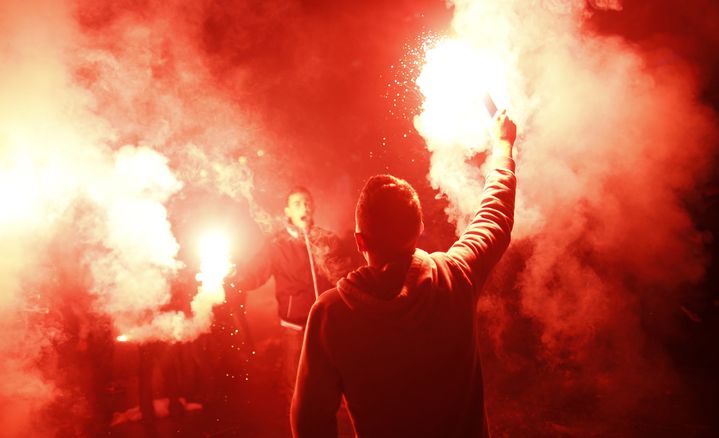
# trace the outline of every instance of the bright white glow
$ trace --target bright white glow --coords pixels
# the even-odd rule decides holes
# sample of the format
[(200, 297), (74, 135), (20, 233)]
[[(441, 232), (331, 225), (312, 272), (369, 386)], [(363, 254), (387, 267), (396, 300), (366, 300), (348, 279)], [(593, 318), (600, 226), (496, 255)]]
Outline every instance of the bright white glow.
[(462, 40), (444, 39), (426, 51), (425, 63), (416, 82), (424, 98), (422, 112), (415, 120), (415, 125), (419, 132), (430, 142), (430, 146), (457, 144), (469, 147), (476, 147), (487, 141), (487, 125), (491, 118), (484, 104), (484, 97), (487, 92), (501, 108), (506, 101), (500, 65), (497, 57), (487, 50), (481, 50)]
[(229, 273), (231, 269), (229, 239), (225, 233), (218, 231), (212, 231), (202, 236), (199, 242), (200, 266), (200, 271), (197, 275), (197, 280), (202, 282), (202, 287), (205, 291), (221, 289), (225, 276)]
[(32, 217), (33, 204), (36, 200), (37, 194), (32, 178), (32, 173), (19, 169), (14, 169), (13, 171), (7, 172), (0, 172), (0, 201), (4, 206), (0, 211), (0, 223), (5, 223), (24, 218), (28, 218)]
[(116, 340), (123, 343), (128, 342), (129, 339), (128, 336), (127, 336), (123, 334), (116, 337)]

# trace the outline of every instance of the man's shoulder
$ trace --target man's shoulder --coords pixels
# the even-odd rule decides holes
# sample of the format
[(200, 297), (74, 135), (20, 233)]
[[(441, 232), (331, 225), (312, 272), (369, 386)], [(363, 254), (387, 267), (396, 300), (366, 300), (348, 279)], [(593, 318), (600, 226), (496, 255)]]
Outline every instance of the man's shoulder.
[(344, 303), (336, 286), (322, 293), (316, 301), (315, 305), (324, 307), (325, 308), (330, 308), (335, 307), (339, 305), (343, 305)]
[(440, 281), (448, 282), (456, 286), (458, 278), (467, 281), (466, 274), (459, 264), (458, 260), (452, 257), (446, 252), (434, 252), (430, 254), (424, 253), (427, 261), (427, 265), (430, 266), (433, 271), (433, 276)]
[(336, 287), (321, 294), (312, 307), (311, 314), (310, 318), (323, 321), (322, 325), (329, 324), (336, 326), (338, 324), (343, 325), (351, 312), (349, 308), (342, 298)]

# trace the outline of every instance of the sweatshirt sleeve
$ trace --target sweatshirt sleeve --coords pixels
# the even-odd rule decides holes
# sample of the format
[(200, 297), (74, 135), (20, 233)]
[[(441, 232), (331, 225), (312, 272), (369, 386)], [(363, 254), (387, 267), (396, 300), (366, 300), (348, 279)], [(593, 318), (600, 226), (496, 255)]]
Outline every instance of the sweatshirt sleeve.
[(337, 429), (336, 416), (342, 396), (341, 382), (338, 373), (332, 363), (323, 341), (323, 333), (325, 329), (326, 321), (323, 304), (321, 300), (312, 307), (308, 320), (291, 408), (291, 422), (293, 437), (298, 438), (312, 438), (337, 437)]
[(265, 242), (259, 252), (253, 256), (250, 260), (244, 263), (238, 263), (237, 271), (229, 280), (235, 288), (246, 291), (253, 290), (261, 286), (268, 281), (272, 274), (271, 243)]
[(514, 162), (511, 158), (497, 157), (492, 157), (492, 168), (487, 175), (479, 209), (473, 220), (464, 232), (448, 251), (448, 256), (455, 261), (473, 282), (476, 291), (481, 286), (510, 243), (510, 237), (514, 219), (514, 210), (516, 187), (516, 178), (514, 172)]

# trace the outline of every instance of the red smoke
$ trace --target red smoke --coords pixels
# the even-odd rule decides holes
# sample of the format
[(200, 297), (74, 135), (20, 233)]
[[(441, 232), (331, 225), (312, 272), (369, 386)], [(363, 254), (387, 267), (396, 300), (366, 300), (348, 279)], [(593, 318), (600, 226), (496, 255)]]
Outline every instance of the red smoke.
[[(696, 394), (696, 378), (673, 366), (678, 351), (667, 348), (681, 336), (679, 319), (685, 303), (696, 299), (709, 265), (706, 235), (697, 227), (686, 205), (699, 201), (716, 156), (717, 133), (715, 112), (701, 101), (701, 74), (691, 62), (693, 54), (677, 49), (696, 41), (682, 41), (659, 50), (655, 40), (643, 47), (596, 32), (581, 11), (525, 9), (527, 2), (506, 2), (491, 12), (512, 14), (507, 22), (519, 23), (507, 38), (508, 49), (517, 56), (520, 82), (510, 106), (523, 120), (524, 139), (519, 146), (520, 205), (512, 250), (500, 269), (490, 295), (482, 304), (495, 349), (487, 386), (496, 403), (489, 405), (499, 431), (512, 435), (541, 433), (551, 435), (675, 435), (691, 430), (702, 436), (711, 429), (711, 415), (702, 406), (704, 396)], [(546, 44), (531, 39), (536, 26), (560, 31), (545, 30)], [(535, 417), (529, 424), (515, 420)], [(685, 18), (698, 14), (684, 9)], [(694, 322), (702, 319), (688, 312)]]
[[(279, 213), (285, 190), (299, 182), (316, 192), (319, 223), (340, 232), (351, 229), (353, 202), (362, 182), (371, 174), (390, 171), (418, 185), (426, 212), (429, 249), (444, 249), (452, 235), (440, 201), (425, 180), (433, 164), (433, 185), (443, 178), (439, 157), (426, 151), (410, 120), (392, 118), (387, 111), (387, 85), (407, 43), (429, 29), (444, 31), (454, 13), (456, 33), (489, 39), (513, 60), (508, 103), (524, 134), (518, 145), (520, 197), (515, 240), (479, 307), (485, 326), (485, 376), (492, 429), (500, 436), (681, 435), (684, 430), (710, 436), (710, 416), (698, 406), (702, 400), (716, 401), (716, 394), (701, 395), (696, 388), (708, 380), (702, 375), (694, 379), (673, 344), (698, 339), (684, 329), (686, 310), (705, 321), (716, 315), (716, 307), (702, 312), (686, 303), (710, 299), (704, 279), (712, 268), (705, 230), (696, 224), (716, 150), (716, 114), (706, 105), (717, 101), (716, 84), (711, 83), (717, 64), (716, 9), (709, 0), (676, 7), (665, 2), (624, 1), (623, 11), (600, 11), (619, 2), (455, 1), (449, 11), (442, 1), (355, 2), (215, 1), (185, 2), (121, 1), (101, 5), (94, 1), (5, 3), (0, 8), (2, 70), (0, 76), (0, 190), (5, 204), (0, 212), (0, 358), (0, 419), (6, 436), (54, 436), (60, 423), (84, 419), (92, 405), (72, 391), (73, 378), (62, 361), (75, 356), (58, 346), (74, 344), (80, 325), (106, 330), (120, 323), (134, 325), (162, 312), (177, 263), (193, 243), (183, 235), (180, 217), (193, 217), (197, 192), (253, 214), (260, 227), (273, 226), (265, 210)], [(46, 415), (54, 407), (73, 407), (69, 420)], [(499, 29), (478, 26), (491, 16), (510, 27)], [(468, 212), (449, 204), (453, 221)], [(123, 215), (128, 204), (147, 216)], [(492, 12), (480, 20), (474, 15), (480, 6)], [(118, 282), (119, 273), (142, 280)]]

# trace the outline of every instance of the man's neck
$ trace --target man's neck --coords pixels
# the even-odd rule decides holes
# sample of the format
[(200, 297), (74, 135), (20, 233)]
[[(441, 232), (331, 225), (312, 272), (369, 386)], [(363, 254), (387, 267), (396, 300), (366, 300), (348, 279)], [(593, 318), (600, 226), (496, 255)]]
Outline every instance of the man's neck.
[(309, 224), (307, 228), (298, 227), (289, 221), (286, 225), (286, 229), (289, 234), (294, 238), (299, 238), (305, 235), (305, 234), (309, 234), (313, 224)]
[(388, 265), (393, 264), (405, 264), (411, 261), (413, 254), (414, 250), (412, 253), (403, 254), (390, 257), (384, 257), (378, 254), (369, 252), (366, 253), (366, 259), (369, 266), (378, 269), (382, 269)]
[(289, 235), (293, 238), (296, 239), (300, 238), (303, 234), (303, 232), (300, 228), (295, 226), (292, 224), (287, 224), (286, 226), (286, 230)]

